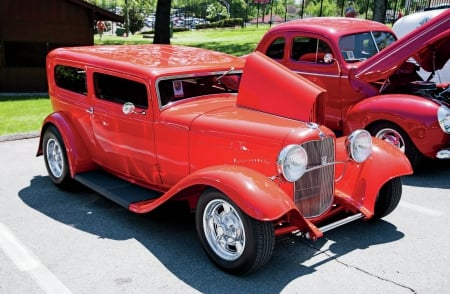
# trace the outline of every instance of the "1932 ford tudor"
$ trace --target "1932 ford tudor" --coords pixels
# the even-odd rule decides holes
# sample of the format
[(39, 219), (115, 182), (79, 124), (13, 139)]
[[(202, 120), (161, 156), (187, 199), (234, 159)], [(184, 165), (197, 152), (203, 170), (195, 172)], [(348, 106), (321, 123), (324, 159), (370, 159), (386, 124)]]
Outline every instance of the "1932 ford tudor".
[(69, 189), (74, 180), (89, 187), (135, 213), (148, 213), (168, 201), (186, 201), (195, 214), (196, 227), (200, 241), (209, 258), (220, 268), (234, 274), (244, 274), (258, 269), (271, 258), (276, 236), (295, 233), (317, 240), (326, 231), (354, 220), (381, 218), (394, 210), (402, 196), (401, 176), (411, 174), (412, 169), (405, 155), (391, 145), (372, 137), (365, 130), (356, 130), (347, 137), (337, 138), (331, 130), (316, 123), (322, 116), (318, 101), (325, 98), (323, 90), (262, 54), (254, 53), (245, 61), (240, 58), (202, 49), (167, 45), (64, 47), (50, 52), (47, 58), (49, 91), (54, 111), (44, 120), (37, 155), (43, 155), (50, 179), (58, 186)]
[[(364, 128), (374, 136), (382, 139), (396, 146), (406, 154), (414, 168), (425, 158), (440, 159), (450, 159), (450, 81), (432, 81), (436, 71), (440, 69), (448, 62), (450, 55), (450, 9), (447, 10), (406, 36), (398, 40), (391, 28), (381, 23), (368, 20), (340, 17), (319, 17), (294, 20), (273, 27), (263, 36), (256, 49), (328, 91), (325, 113), (325, 125), (339, 134), (347, 135), (357, 129)], [(425, 69), (429, 75), (419, 75), (419, 69)]]

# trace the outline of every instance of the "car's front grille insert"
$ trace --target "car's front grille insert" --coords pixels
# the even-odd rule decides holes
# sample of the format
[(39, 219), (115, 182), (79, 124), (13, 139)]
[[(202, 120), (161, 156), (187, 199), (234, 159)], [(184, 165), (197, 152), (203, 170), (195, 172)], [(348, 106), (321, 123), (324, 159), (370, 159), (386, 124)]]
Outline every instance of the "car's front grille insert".
[(323, 139), (302, 144), (308, 155), (308, 165), (307, 169), (311, 169), (304, 174), (295, 184), (295, 202), (297, 207), (304, 217), (315, 217), (320, 215), (328, 209), (332, 203), (334, 191), (334, 180), (335, 168), (332, 163), (335, 161), (335, 149), (333, 137), (324, 137)]

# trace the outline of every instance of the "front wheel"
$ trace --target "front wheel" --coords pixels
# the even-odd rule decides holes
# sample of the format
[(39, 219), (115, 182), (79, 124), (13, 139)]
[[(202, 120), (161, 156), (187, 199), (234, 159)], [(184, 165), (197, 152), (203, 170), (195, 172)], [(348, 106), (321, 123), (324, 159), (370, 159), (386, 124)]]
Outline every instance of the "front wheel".
[(401, 198), (402, 190), (402, 185), (401, 178), (394, 178), (385, 183), (380, 190), (377, 197), (375, 205), (374, 214), (374, 219), (379, 219), (391, 213), (397, 206)]
[(372, 136), (376, 137), (393, 145), (405, 154), (409, 160), (413, 168), (415, 168), (420, 165), (423, 157), (407, 134), (399, 127), (391, 123), (378, 123), (369, 130)]
[(234, 274), (247, 274), (258, 269), (266, 263), (271, 257), (273, 251), (275, 240), (274, 229), (271, 222), (265, 222), (253, 219), (244, 213), (227, 197), (223, 193), (211, 189), (204, 192), (201, 196), (198, 202), (196, 212), (196, 228), (202, 245), (209, 258), (219, 267), (225, 271)]
[(53, 183), (57, 186), (63, 188), (69, 188), (72, 181), (70, 175), (67, 156), (65, 146), (60, 135), (58, 131), (55, 127), (51, 126), (44, 133), (42, 146), (46, 168), (50, 178)]

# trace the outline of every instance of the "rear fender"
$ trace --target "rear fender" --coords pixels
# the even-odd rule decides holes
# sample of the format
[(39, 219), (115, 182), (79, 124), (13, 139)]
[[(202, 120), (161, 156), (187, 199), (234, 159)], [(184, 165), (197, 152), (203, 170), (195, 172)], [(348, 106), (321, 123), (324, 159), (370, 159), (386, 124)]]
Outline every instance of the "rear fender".
[(60, 134), (66, 148), (66, 152), (68, 159), (71, 177), (73, 178), (76, 173), (91, 169), (95, 167), (94, 163), (90, 160), (91, 156), (84, 144), (79, 135), (72, 126), (69, 120), (62, 113), (56, 112), (49, 115), (44, 121), (41, 130), (39, 144), (36, 156), (44, 155), (42, 146), (43, 142), (43, 136), (45, 132), (50, 126), (54, 126)]
[(348, 160), (348, 156), (345, 150), (345, 137), (337, 138), (336, 145), (337, 152), (336, 156), (337, 160), (345, 163), (336, 165), (336, 172), (338, 180), (336, 183), (336, 197), (347, 203), (361, 211), (369, 218), (373, 215), (375, 203), (380, 190), (385, 183), (394, 178), (412, 174), (413, 170), (407, 157), (398, 149), (392, 145), (376, 138), (372, 138), (373, 142), (372, 153), (370, 157), (362, 163), (358, 163), (352, 160)]

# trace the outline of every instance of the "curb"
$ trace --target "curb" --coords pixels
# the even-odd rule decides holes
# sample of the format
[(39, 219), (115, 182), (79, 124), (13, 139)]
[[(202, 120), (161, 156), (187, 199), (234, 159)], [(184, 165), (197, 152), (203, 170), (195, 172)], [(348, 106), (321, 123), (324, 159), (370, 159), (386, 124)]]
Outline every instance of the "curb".
[(39, 137), (39, 133), (38, 132), (34, 132), (32, 133), (21, 133), (8, 135), (0, 136), (0, 142), (14, 141), (18, 140), (29, 139)]

